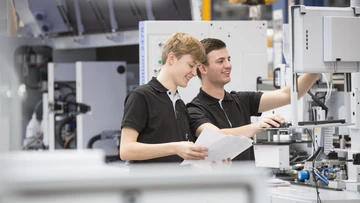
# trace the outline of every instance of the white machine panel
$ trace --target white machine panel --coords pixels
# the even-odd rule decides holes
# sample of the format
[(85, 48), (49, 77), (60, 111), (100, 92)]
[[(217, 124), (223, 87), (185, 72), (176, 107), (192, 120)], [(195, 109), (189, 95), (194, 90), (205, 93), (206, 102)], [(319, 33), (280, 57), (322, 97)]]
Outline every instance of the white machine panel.
[[(210, 21), (206, 22), (188, 21), (144, 21), (139, 23), (139, 30), (140, 40), (139, 44), (140, 50), (140, 84), (146, 84), (152, 77), (157, 75), (161, 67), (161, 57), (162, 47), (167, 38), (172, 34), (176, 32), (183, 32), (191, 34), (199, 40), (206, 38), (217, 38), (223, 40), (227, 45), (227, 49), (231, 58), (231, 62), (233, 67), (231, 75), (233, 80), (224, 87), (228, 91), (234, 90), (239, 91), (243, 90), (250, 91), (256, 91), (256, 78), (259, 77), (267, 78), (267, 36), (266, 32), (267, 26), (266, 21)], [(185, 103), (189, 102), (198, 94), (201, 84), (199, 78), (193, 78), (188, 84), (187, 88), (179, 88), (180, 94)]]
[(266, 184), (267, 175), (263, 170), (256, 168), (251, 164), (243, 163), (233, 163), (231, 167), (225, 169), (221, 168), (211, 171), (198, 169), (193, 171), (190, 167), (179, 167), (180, 164), (139, 165), (135, 171), (133, 167), (129, 169), (111, 166), (104, 163), (104, 154), (98, 151), (67, 150), (54, 152), (32, 153), (17, 152), (0, 156), (0, 165), (0, 169), (2, 176), (0, 180), (1, 202), (32, 203), (59, 202), (76, 203), (96, 203), (100, 202), (113, 203), (164, 203), (168, 202), (175, 203), (217, 203), (221, 202), (252, 203), (264, 203), (269, 202), (268, 191)]
[[(357, 61), (359, 61), (358, 47), (359, 43), (357, 39), (359, 35), (359, 19), (355, 20), (351, 20), (354, 16), (354, 10), (351, 8), (334, 8), (295, 6), (297, 7), (292, 7), (292, 27), (292, 42), (294, 69), (296, 73), (314, 73), (337, 72), (355, 72), (359, 71), (359, 65)], [(337, 57), (342, 58), (341, 61), (336, 61)], [(336, 16), (336, 18), (330, 18), (327, 16)], [(348, 62), (354, 60), (357, 62)], [(342, 26), (338, 26), (341, 22)]]
[(360, 61), (360, 53), (359, 55), (360, 42), (358, 39), (360, 35), (360, 18), (356, 17), (336, 17), (330, 16), (328, 17), (324, 17), (324, 61), (328, 62), (335, 61), (338, 59), (341, 59), (341, 61), (350, 62), (355, 62)]
[[(113, 130), (120, 130), (121, 122), (123, 114), (124, 101), (127, 93), (126, 86), (126, 71), (122, 73), (117, 69), (122, 66), (126, 67), (126, 62), (76, 62), (76, 84), (77, 90), (76, 99), (77, 103), (83, 103), (91, 107), (91, 112), (87, 114), (77, 115), (77, 149), (81, 149), (86, 148), (89, 140), (94, 136), (100, 134), (104, 131)], [(113, 140), (114, 145), (115, 147), (115, 142)]]
[(289, 149), (289, 145), (263, 145), (259, 144), (254, 146), (255, 158), (256, 162), (255, 160), (256, 167), (261, 167), (276, 168), (285, 169), (290, 167), (289, 164), (289, 156), (290, 152)]
[(351, 116), (351, 123), (352, 123), (356, 124), (352, 127), (356, 128), (360, 128), (360, 115), (355, 112), (360, 112), (360, 91), (357, 89), (353, 89), (351, 95), (351, 105), (352, 109)]

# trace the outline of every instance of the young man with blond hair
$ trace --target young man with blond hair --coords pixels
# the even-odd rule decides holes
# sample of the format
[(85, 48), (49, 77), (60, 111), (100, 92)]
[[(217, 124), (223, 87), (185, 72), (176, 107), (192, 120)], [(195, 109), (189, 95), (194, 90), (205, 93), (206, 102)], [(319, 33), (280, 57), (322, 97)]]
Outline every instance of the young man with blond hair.
[[(198, 137), (204, 128), (208, 128), (219, 131), (226, 134), (239, 135), (250, 137), (257, 133), (262, 131), (261, 128), (279, 127), (279, 124), (284, 122), (284, 118), (279, 115), (269, 115), (255, 123), (251, 123), (250, 116), (260, 116), (262, 112), (268, 111), (288, 104), (290, 103), (290, 86), (284, 88), (266, 93), (258, 92), (239, 92), (233, 91), (229, 93), (225, 91), (224, 87), (230, 80), (230, 75), (232, 67), (230, 61), (231, 59), (227, 51), (225, 43), (218, 39), (208, 38), (201, 40), (206, 52), (207, 58), (203, 65), (199, 66), (197, 74), (201, 81), (202, 86), (198, 94), (187, 106), (191, 119), (190, 124), (192, 132)], [(318, 77), (318, 74), (305, 74), (298, 79), (298, 98), (302, 97), (311, 87)], [(253, 146), (233, 159), (234, 160), (254, 160)]]
[(124, 115), (122, 123), (121, 141), (120, 148), (120, 156), (122, 160), (145, 163), (154, 162), (180, 162), (185, 159), (188, 160), (203, 160), (207, 155), (207, 148), (193, 145), (194, 138), (190, 131), (189, 120), (189, 115), (184, 103), (180, 98), (177, 87), (186, 87), (190, 79), (198, 74), (196, 72), (198, 66), (206, 60), (205, 50), (199, 41), (191, 35), (183, 33), (175, 33), (169, 37), (164, 46), (162, 52), (162, 68), (157, 78), (153, 77), (147, 84), (141, 86), (130, 92), (125, 101)]

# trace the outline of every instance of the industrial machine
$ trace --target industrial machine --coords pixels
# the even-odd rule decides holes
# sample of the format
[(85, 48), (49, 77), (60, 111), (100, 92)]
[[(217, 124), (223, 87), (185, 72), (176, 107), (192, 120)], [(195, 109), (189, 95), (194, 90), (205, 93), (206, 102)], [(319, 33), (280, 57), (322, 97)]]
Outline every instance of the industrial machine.
[[(356, 95), (358, 90), (356, 89), (359, 85), (356, 80), (351, 80), (350, 72), (358, 72), (360, 69), (359, 65), (360, 57), (355, 54), (357, 45), (349, 42), (349, 39), (355, 39), (360, 30), (351, 28), (354, 27), (358, 28), (360, 24), (358, 8), (316, 8), (300, 6), (301, 7), (292, 7), (291, 17), (292, 48), (293, 49), (290, 66), (293, 71), (293, 78), (296, 78), (298, 73), (339, 72), (343, 72), (345, 76), (344, 80), (345, 90), (345, 119), (335, 120), (328, 122), (317, 121), (306, 123), (298, 122), (297, 110), (297, 84), (292, 82), (292, 105), (293, 111), (292, 122), (293, 126), (314, 129), (313, 138), (313, 142), (317, 142), (315, 136), (319, 135), (324, 141), (322, 145), (324, 147), (327, 134), (332, 134), (331, 128), (350, 125), (349, 129), (351, 140), (351, 150), (349, 150), (347, 159), (351, 159), (354, 154), (359, 153), (359, 144), (358, 139), (359, 135), (356, 135), (358, 122), (356, 119), (357, 101)], [(359, 168), (351, 163), (348, 164), (348, 180), (358, 180), (358, 173), (354, 172)], [(348, 184), (345, 188), (357, 191), (357, 184)], [(317, 174), (315, 168), (317, 155), (313, 160), (312, 171)], [(321, 25), (323, 29), (316, 29), (312, 26), (314, 23)], [(341, 34), (344, 30), (347, 33), (345, 37)], [(327, 167), (332, 168), (333, 163), (323, 167)], [(319, 145), (318, 151), (321, 149)], [(345, 162), (336, 165), (341, 165)], [(341, 173), (341, 166), (339, 171)]]
[(108, 140), (107, 143), (100, 144), (104, 150), (117, 157), (119, 144), (120, 130), (119, 122), (122, 118), (123, 112), (123, 104), (127, 93), (126, 78), (126, 62), (77, 62), (75, 63), (49, 63), (48, 68), (48, 103), (44, 102), (44, 106), (49, 107), (48, 111), (48, 131), (44, 130), (44, 136), (48, 138), (49, 142), (46, 146), (51, 150), (58, 149), (76, 148), (78, 149), (91, 148), (95, 141), (102, 140)]
[[(285, 128), (273, 129), (275, 136), (268, 139), (274, 145), (265, 145), (273, 155), (272, 159), (277, 163), (264, 162), (263, 167), (277, 168), (291, 175), (296, 175), (293, 184), (300, 185), (289, 188), (274, 188), (271, 192), (272, 202), (358, 202), (360, 198), (359, 158), (360, 152), (358, 108), (359, 102), (358, 95), (360, 83), (358, 79), (360, 67), (360, 58), (356, 51), (359, 44), (356, 39), (360, 32), (359, 7), (345, 8), (332, 8), (296, 6), (291, 8), (290, 29), (290, 57), (285, 66), (290, 68), (291, 104), (287, 107), (290, 114), (285, 114), (288, 122), (292, 125)], [(324, 88), (315, 88), (309, 92), (309, 96), (297, 101), (297, 88), (296, 78), (302, 73), (325, 73), (337, 80), (341, 72), (343, 80), (343, 89), (331, 90), (329, 86)], [(284, 149), (283, 145), (285, 140), (294, 143), (310, 140), (308, 148), (312, 149), (305, 158), (291, 165), (292, 158), (286, 156), (291, 154), (291, 147)], [(351, 141), (346, 144), (345, 135), (349, 135)], [(334, 141), (336, 137), (340, 137), (338, 147)], [(307, 190), (304, 185), (314, 187)]]
[[(1, 123), (4, 134), (2, 150), (17, 150), (22, 148), (29, 150), (46, 149), (47, 147), (56, 148), (53, 136), (48, 136), (46, 132), (53, 127), (46, 112), (46, 98), (56, 98), (61, 91), (65, 94), (70, 93), (66, 98), (71, 102), (76, 102), (75, 92), (76, 78), (69, 80), (56, 82), (56, 75), (54, 86), (58, 95), (44, 96), (48, 91), (48, 63), (56, 64), (62, 68), (66, 62), (74, 65), (78, 62), (108, 62), (108, 64), (98, 63), (101, 72), (105, 72), (111, 61), (125, 61), (126, 74), (122, 74), (121, 82), (113, 79), (112, 87), (109, 82), (107, 93), (111, 96), (112, 89), (116, 86), (117, 90), (121, 89), (122, 97), (133, 88), (139, 85), (138, 73), (139, 57), (139, 31), (138, 22), (144, 20), (186, 20), (199, 19), (200, 14), (197, 2), (189, 1), (168, 0), (152, 1), (115, 0), (109, 1), (88, 1), (78, 0), (74, 1), (62, 0), (58, 1), (36, 0), (14, 0), (7, 3), (9, 9), (13, 7), (17, 30), (18, 38), (4, 37), (1, 52), (5, 53), (3, 60), (11, 62), (5, 67), (9, 69), (9, 73), (2, 71), (4, 79), (8, 74), (10, 82), (4, 81), (9, 87), (4, 87), (2, 93), (9, 95), (2, 103), (6, 106), (7, 102), (11, 114), (4, 111)], [(94, 134), (87, 135), (80, 147), (85, 148), (90, 137), (101, 134), (104, 139), (118, 130), (121, 123), (121, 113), (115, 118), (107, 117), (115, 121), (118, 127), (108, 126)], [(63, 144), (67, 143), (66, 147), (74, 148), (77, 142), (71, 137), (78, 128), (74, 128), (77, 118), (63, 127), (65, 138), (70, 137), (68, 141), (63, 139)], [(113, 98), (99, 92), (95, 95), (100, 97), (105, 96), (109, 99), (102, 98), (105, 107), (112, 108), (108, 102)], [(122, 107), (123, 101), (118, 101), (115, 109)], [(69, 84), (73, 88), (59, 87), (63, 84)], [(70, 105), (70, 111), (74, 110), (75, 105)], [(36, 105), (36, 117), (32, 116)], [(87, 80), (92, 76), (87, 75), (83, 78)], [(79, 119), (86, 118), (91, 114), (87, 114)], [(92, 65), (84, 63), (84, 68)], [(17, 89), (22, 96), (18, 98)], [(60, 74), (70, 75), (64, 69), (65, 73)], [(93, 88), (88, 84), (85, 88)], [(51, 132), (57, 132), (55, 127)], [(79, 97), (78, 100), (87, 100)], [(94, 72), (97, 77), (101, 75)], [(84, 91), (84, 95), (90, 94)], [(55, 113), (49, 110), (49, 114)], [(87, 74), (85, 70), (82, 75)], [(76, 77), (77, 73), (71, 76)], [(59, 121), (53, 122), (59, 124)]]

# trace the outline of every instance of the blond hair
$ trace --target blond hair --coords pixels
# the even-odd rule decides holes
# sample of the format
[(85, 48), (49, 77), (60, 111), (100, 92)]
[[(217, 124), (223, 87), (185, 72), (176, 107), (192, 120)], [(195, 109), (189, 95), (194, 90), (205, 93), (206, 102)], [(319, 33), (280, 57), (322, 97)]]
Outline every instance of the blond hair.
[(200, 63), (202, 63), (206, 61), (206, 57), (205, 50), (201, 43), (194, 37), (189, 34), (183, 33), (173, 33), (167, 40), (164, 45), (161, 58), (162, 58), (162, 65), (164, 65), (170, 52), (174, 53), (174, 54), (178, 60), (179, 59), (184, 55), (188, 54), (196, 61)]

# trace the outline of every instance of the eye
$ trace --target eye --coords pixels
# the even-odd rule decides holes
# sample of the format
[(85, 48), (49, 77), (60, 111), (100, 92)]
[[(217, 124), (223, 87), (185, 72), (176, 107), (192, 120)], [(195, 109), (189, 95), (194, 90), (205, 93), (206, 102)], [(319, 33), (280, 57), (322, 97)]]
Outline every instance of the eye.
[(189, 64), (188, 64), (192, 69), (194, 66), (195, 65)]
[(229, 63), (231, 60), (231, 58), (228, 58)]
[(223, 60), (221, 60), (217, 61), (218, 64), (222, 64), (223, 62)]

